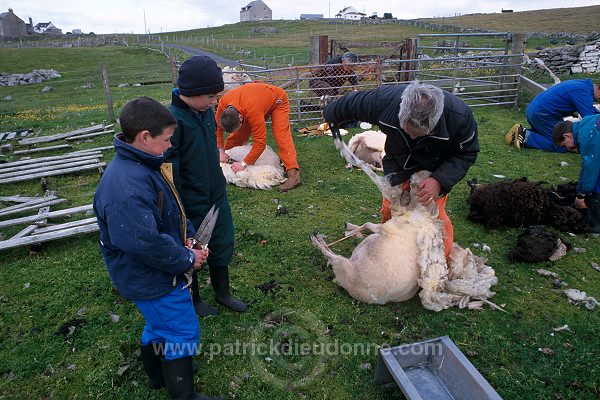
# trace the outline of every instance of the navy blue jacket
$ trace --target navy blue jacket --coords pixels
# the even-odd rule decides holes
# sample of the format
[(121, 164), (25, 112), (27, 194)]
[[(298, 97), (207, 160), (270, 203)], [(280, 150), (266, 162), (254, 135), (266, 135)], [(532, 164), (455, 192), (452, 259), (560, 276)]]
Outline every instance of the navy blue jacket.
[(400, 126), (398, 113), (402, 94), (407, 85), (390, 85), (367, 91), (353, 92), (329, 104), (323, 111), (324, 120), (331, 123), (339, 123), (350, 120), (364, 121), (378, 125), (382, 132), (386, 134), (385, 153), (383, 160), (384, 175), (390, 175), (392, 185), (397, 185), (407, 180), (413, 173), (423, 169), (431, 171), (433, 177), (440, 183), (443, 193), (448, 193), (456, 183), (462, 179), (476, 160), (479, 150), (477, 125), (471, 110), (463, 101), (448, 92), (444, 91), (444, 111), (438, 123), (430, 134), (413, 140), (404, 131)]
[(163, 157), (146, 153), (122, 141), (119, 137), (115, 137), (114, 144), (117, 155), (108, 166), (99, 183), (94, 199), (94, 208), (100, 230), (100, 248), (112, 282), (121, 295), (130, 300), (144, 300), (162, 297), (173, 290), (174, 277), (183, 278), (183, 274), (193, 267), (195, 259), (194, 252), (184, 246), (186, 237), (193, 237), (194, 231), (191, 224), (180, 211), (180, 206), (169, 184), (161, 172)]
[(564, 117), (572, 115), (576, 110), (583, 117), (598, 114), (598, 110), (594, 109), (594, 85), (590, 78), (587, 79), (575, 79), (562, 82), (552, 86), (535, 97), (527, 107), (527, 114), (528, 120), (532, 114), (540, 114), (546, 119), (550, 118), (560, 122)]

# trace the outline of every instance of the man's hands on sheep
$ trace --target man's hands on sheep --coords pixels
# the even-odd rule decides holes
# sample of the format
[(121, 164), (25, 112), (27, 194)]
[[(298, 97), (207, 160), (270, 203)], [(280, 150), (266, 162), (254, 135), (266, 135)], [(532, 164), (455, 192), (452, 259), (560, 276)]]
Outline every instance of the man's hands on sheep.
[(438, 199), (440, 193), (441, 187), (440, 183), (434, 178), (428, 177), (421, 182), (418, 186), (418, 190), (417, 195), (419, 202), (426, 206)]

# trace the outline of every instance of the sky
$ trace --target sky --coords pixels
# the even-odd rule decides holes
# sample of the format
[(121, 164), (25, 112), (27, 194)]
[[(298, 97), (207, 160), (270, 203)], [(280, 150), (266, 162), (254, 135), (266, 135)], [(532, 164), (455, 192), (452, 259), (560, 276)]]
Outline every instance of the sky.
[[(158, 33), (212, 27), (239, 22), (239, 10), (251, 0), (236, 1), (226, 0), (106, 0), (99, 1), (83, 0), (0, 0), (0, 12), (6, 12), (11, 7), (14, 13), (26, 22), (32, 17), (34, 25), (41, 22), (51, 22), (65, 33), (79, 28), (83, 33), (93, 32), (97, 34), (116, 33)], [(347, 6), (352, 6), (358, 11), (371, 15), (376, 12), (380, 17), (387, 11), (395, 17), (405, 19), (450, 16), (473, 13), (494, 13), (506, 9), (521, 11), (540, 9), (572, 7), (597, 5), (599, 0), (571, 0), (567, 3), (563, 0), (500, 0), (492, 1), (470, 0), (421, 0), (415, 3), (409, 1), (369, 0), (355, 1), (291, 0), (263, 0), (272, 10), (274, 19), (299, 19), (300, 14), (320, 14), (333, 18), (337, 12)]]

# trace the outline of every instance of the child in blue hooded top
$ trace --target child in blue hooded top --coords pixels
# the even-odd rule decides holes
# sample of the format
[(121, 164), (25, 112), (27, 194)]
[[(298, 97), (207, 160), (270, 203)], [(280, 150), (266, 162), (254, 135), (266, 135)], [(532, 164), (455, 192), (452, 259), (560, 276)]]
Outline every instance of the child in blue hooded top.
[(127, 103), (122, 109), (120, 123), (123, 133), (115, 136), (114, 144), (116, 155), (102, 176), (94, 198), (94, 207), (100, 231), (99, 245), (112, 282), (122, 296), (134, 302), (146, 321), (141, 340), (141, 358), (152, 388), (157, 389), (166, 386), (172, 399), (212, 399), (196, 393), (193, 386), (192, 358), (197, 352), (200, 333), (198, 321), (184, 274), (192, 268), (200, 269), (208, 256), (208, 251), (191, 248), (191, 240), (195, 231), (186, 216), (172, 180), (169, 164), (163, 164), (163, 154), (171, 145), (170, 140), (176, 126), (176, 120), (164, 105), (148, 97), (141, 97)]
[(587, 208), (586, 221), (592, 233), (600, 233), (600, 115), (592, 115), (583, 118), (579, 121), (574, 122), (566, 121), (561, 122), (556, 125), (553, 131), (553, 139), (554, 143), (563, 147), (570, 151), (578, 150), (582, 159), (581, 169), (577, 189), (577, 196), (575, 202), (575, 207), (580, 208)]

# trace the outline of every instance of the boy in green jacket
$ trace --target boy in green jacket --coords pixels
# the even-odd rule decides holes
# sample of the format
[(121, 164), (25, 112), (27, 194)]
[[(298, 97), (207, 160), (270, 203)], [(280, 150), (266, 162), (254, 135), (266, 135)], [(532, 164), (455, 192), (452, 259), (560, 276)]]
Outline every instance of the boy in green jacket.
[[(169, 109), (177, 121), (177, 127), (171, 139), (172, 148), (166, 153), (166, 160), (172, 163), (175, 185), (182, 199), (185, 211), (194, 226), (198, 226), (214, 204), (219, 210), (219, 216), (209, 244), (210, 252), (207, 260), (212, 284), (217, 302), (235, 311), (244, 312), (247, 308), (246, 304), (232, 297), (230, 291), (228, 267), (233, 253), (234, 230), (231, 212), (226, 191), (226, 182), (220, 166), (219, 153), (215, 137), (216, 123), (213, 107), (217, 104), (218, 94), (225, 88), (221, 70), (212, 58), (205, 56), (194, 56), (184, 62), (180, 67), (177, 88), (172, 90), (172, 102)], [(193, 302), (197, 313), (201, 316), (214, 315), (218, 313), (218, 309), (200, 299), (198, 292), (198, 278), (194, 272), (192, 286)]]

